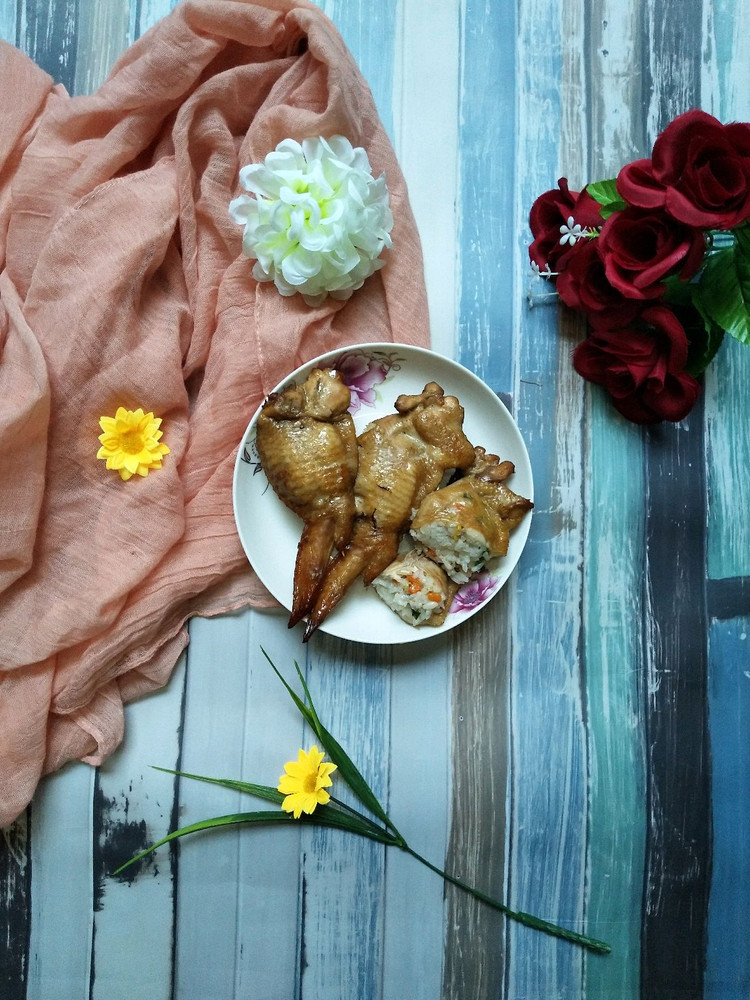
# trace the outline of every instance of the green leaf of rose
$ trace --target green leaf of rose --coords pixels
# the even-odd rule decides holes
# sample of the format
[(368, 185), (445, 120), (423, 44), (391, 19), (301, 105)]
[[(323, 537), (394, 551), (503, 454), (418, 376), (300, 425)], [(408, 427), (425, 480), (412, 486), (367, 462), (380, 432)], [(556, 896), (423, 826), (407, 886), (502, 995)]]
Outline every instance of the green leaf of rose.
[(750, 344), (750, 228), (735, 230), (735, 245), (711, 254), (707, 260), (693, 294), (695, 304), (701, 313), (742, 343)]
[(601, 215), (605, 219), (617, 211), (624, 209), (627, 205), (621, 197), (617, 189), (615, 179), (609, 179), (591, 183), (586, 186), (586, 191), (601, 207)]

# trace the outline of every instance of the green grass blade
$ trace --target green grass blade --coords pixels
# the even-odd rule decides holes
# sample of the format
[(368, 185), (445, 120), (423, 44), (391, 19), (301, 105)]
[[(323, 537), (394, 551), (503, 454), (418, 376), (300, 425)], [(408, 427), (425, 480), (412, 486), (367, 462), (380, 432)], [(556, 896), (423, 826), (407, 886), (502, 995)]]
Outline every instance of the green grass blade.
[(244, 782), (238, 780), (209, 777), (152, 765), (153, 769), (178, 776), (214, 784), (257, 797), (278, 804), (282, 802), (285, 796), (276, 789), (270, 786)]
[(336, 807), (320, 806), (312, 815), (304, 815), (297, 821), (288, 813), (275, 810), (264, 810), (226, 815), (196, 822), (172, 832), (146, 849), (137, 854), (114, 871), (112, 875), (118, 875), (127, 868), (167, 843), (190, 834), (210, 829), (233, 825), (252, 824), (287, 824), (302, 823), (308, 825), (318, 825), (347, 831), (387, 845), (396, 845), (397, 841), (386, 831), (380, 830), (366, 820), (360, 820)]
[(176, 839), (193, 833), (212, 828), (245, 823), (272, 823), (280, 821), (288, 822), (290, 818), (286, 813), (268, 810), (246, 813), (231, 814), (197, 822), (174, 831), (139, 853), (115, 870), (112, 874), (117, 875), (125, 869), (162, 846)]

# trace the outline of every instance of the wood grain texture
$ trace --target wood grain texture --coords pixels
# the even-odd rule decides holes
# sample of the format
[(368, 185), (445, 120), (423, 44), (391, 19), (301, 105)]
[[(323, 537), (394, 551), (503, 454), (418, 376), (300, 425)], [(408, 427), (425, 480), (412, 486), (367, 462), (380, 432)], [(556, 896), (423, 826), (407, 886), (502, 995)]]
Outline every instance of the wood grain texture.
[(741, 939), (750, 909), (750, 810), (747, 793), (750, 782), (750, 744), (746, 738), (750, 719), (750, 615), (731, 622), (712, 622), (710, 632), (711, 667), (708, 692), (711, 727), (713, 830), (713, 863), (704, 992), (706, 1000), (739, 1000), (750, 992), (750, 953)]
[[(614, 951), (606, 960), (587, 955), (585, 966), (585, 996), (602, 1000), (615, 1000), (640, 994), (640, 944), (646, 823), (645, 790), (645, 736), (641, 725), (645, 696), (643, 639), (640, 626), (644, 613), (642, 588), (645, 548), (645, 487), (643, 434), (613, 413), (611, 404), (597, 388), (590, 389), (585, 422), (588, 439), (584, 557), (586, 576), (584, 591), (584, 663), (589, 750), (588, 885), (588, 926), (591, 933), (610, 942)], [(587, 178), (614, 177), (622, 164), (636, 157), (643, 126), (638, 55), (644, 15), (639, 4), (611, 3), (587, 6), (588, 70), (585, 95), (591, 133)]]
[[(90, 1000), (113, 1000), (139, 994), (169, 997), (173, 966), (174, 919), (177, 869), (175, 848), (166, 847), (119, 875), (113, 874), (122, 864), (169, 833), (177, 821), (175, 777), (155, 770), (152, 766), (176, 769), (179, 764), (185, 678), (185, 657), (183, 653), (167, 688), (157, 695), (126, 707), (126, 737), (118, 752), (97, 771), (93, 800), (93, 850), (94, 908)], [(139, 916), (128, 934), (127, 947), (122, 947), (122, 928), (130, 923), (136, 898)]]
[[(521, 314), (515, 415), (528, 446), (535, 478), (535, 511), (525, 557), (518, 569), (515, 623), (515, 662), (511, 682), (511, 769), (508, 880), (511, 905), (581, 930), (585, 915), (586, 745), (578, 651), (581, 639), (582, 552), (582, 386), (570, 375), (568, 331), (558, 335), (556, 311), (530, 309)], [(555, 184), (563, 157), (571, 176), (583, 173), (585, 165), (575, 153), (585, 146), (579, 109), (566, 113), (565, 86), (580, 87), (581, 9), (578, 5), (528, 3), (519, 8), (519, 101), (517, 159), (525, 168), (519, 175), (518, 194), (524, 217), (537, 195)], [(508, 997), (576, 996), (582, 985), (582, 956), (546, 938), (509, 926)], [(567, 31), (575, 32), (570, 46), (563, 44)]]
[[(703, 408), (700, 402), (681, 426), (656, 429), (647, 436), (647, 629), (648, 713), (646, 723), (649, 763), (645, 901), (646, 907), (643, 934), (642, 996), (656, 1000), (702, 996), (710, 861), (711, 824), (709, 791), (710, 771), (706, 710), (707, 630), (704, 595), (705, 545), (702, 541), (706, 516), (703, 464)], [(700, 52), (695, 43), (703, 28), (700, 6), (686, 6), (682, 18), (672, 18), (661, 4), (648, 5), (646, 21), (650, 57), (643, 78), (650, 94), (648, 146), (674, 115), (700, 104)]]
[(26, 994), (28, 963), (29, 910), (31, 899), (31, 871), (29, 845), (28, 811), (12, 826), (0, 831), (0, 995), (7, 1000), (23, 1000)]

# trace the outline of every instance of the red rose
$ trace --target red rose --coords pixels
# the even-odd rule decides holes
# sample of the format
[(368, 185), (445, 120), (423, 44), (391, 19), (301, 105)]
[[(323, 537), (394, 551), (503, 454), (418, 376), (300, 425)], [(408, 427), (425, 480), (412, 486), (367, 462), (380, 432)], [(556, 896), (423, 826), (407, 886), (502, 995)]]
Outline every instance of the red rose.
[(576, 241), (562, 243), (563, 234), (560, 227), (566, 227), (570, 219), (583, 230), (601, 226), (602, 220), (598, 203), (585, 192), (570, 192), (566, 178), (559, 178), (558, 188), (546, 192), (538, 197), (533, 204), (530, 212), (529, 221), (534, 240), (529, 248), (530, 259), (542, 269), (560, 270), (562, 260), (576, 246)]
[(599, 252), (604, 262), (606, 275), (610, 283), (626, 297), (641, 299), (659, 298), (664, 289), (664, 279), (670, 275), (679, 273), (680, 278), (687, 279), (696, 273), (702, 261), (705, 250), (705, 239), (701, 230), (692, 228), (674, 220), (658, 209), (648, 210), (630, 207), (612, 214), (604, 224), (599, 237)]
[(684, 370), (688, 352), (688, 341), (683, 327), (672, 311), (664, 306), (651, 306), (643, 311), (638, 325), (620, 330), (596, 330), (574, 350), (573, 359), (574, 368), (585, 379), (604, 386), (612, 397), (615, 408), (632, 422), (651, 423), (661, 420), (678, 421), (685, 417), (696, 401), (700, 388), (695, 379)]
[(556, 279), (556, 289), (562, 301), (572, 308), (584, 313), (592, 326), (599, 328), (621, 327), (631, 322), (642, 308), (641, 301), (624, 297), (607, 279), (603, 260), (599, 252), (599, 239), (585, 239), (566, 260), (566, 266)]
[(654, 145), (651, 159), (637, 160), (623, 167), (617, 178), (617, 188), (622, 197), (630, 204), (649, 209), (662, 207), (672, 217), (690, 226), (706, 228), (730, 228), (750, 218), (750, 125), (743, 123), (724, 125), (711, 115), (699, 110), (692, 110), (675, 118), (659, 136)]

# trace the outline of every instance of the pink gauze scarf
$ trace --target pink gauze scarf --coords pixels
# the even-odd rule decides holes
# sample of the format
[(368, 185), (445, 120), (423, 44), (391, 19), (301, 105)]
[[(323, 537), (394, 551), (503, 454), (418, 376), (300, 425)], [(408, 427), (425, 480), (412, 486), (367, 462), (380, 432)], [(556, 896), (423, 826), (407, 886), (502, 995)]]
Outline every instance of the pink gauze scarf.
[[(237, 537), (230, 500), (234, 458), (247, 423), (264, 396), (294, 367), (334, 347), (371, 341), (429, 342), (421, 249), (402, 174), (365, 82), (332, 22), (307, 0), (185, 0), (123, 55), (95, 94), (72, 98), (22, 53), (0, 42), (0, 624), (0, 827), (10, 823), (27, 805), (41, 776), (76, 758), (98, 765), (123, 739), (123, 703), (164, 686), (187, 639), (188, 618), (273, 603), (248, 565)], [(242, 229), (228, 217), (228, 202), (239, 193), (239, 166), (259, 161), (283, 139), (341, 134), (368, 153), (375, 177), (385, 173), (395, 222), (385, 266), (348, 300), (309, 308), (300, 297), (282, 298), (271, 283), (256, 284), (241, 250)], [(170, 450), (162, 469), (124, 483), (97, 458), (99, 417), (121, 406), (155, 411)]]

